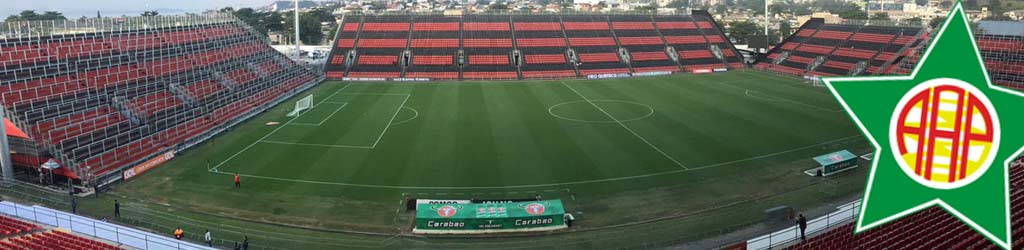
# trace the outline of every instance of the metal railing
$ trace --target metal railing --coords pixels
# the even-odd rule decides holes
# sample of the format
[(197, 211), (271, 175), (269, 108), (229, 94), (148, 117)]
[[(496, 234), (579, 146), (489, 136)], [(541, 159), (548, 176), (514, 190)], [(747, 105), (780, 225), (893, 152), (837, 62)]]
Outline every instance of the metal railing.
[(64, 228), (76, 233), (114, 242), (140, 249), (160, 249), (203, 250), (212, 248), (184, 241), (177, 240), (147, 232), (111, 223), (71, 214), (41, 206), (27, 206), (8, 201), (1, 201), (0, 206), (0, 213), (41, 224), (54, 227)]
[(0, 22), (0, 38), (14, 39), (60, 35), (66, 35), (96, 33), (131, 30), (178, 27), (234, 22), (239, 20), (232, 15), (223, 13), (210, 13), (212, 14), (197, 15), (191, 14), (183, 15), (143, 17), (139, 16), (121, 17), (106, 17), (96, 18), (90, 17), (62, 20), (47, 20)]
[[(807, 228), (803, 234), (806, 235), (832, 230), (835, 226), (844, 225), (855, 220), (860, 210), (861, 201), (860, 199), (838, 207), (838, 211), (833, 212), (817, 218), (807, 221)], [(795, 242), (801, 240), (800, 229), (795, 225), (790, 227), (748, 240), (746, 243), (748, 249), (756, 250), (765, 249), (770, 249), (779, 246), (790, 244)]]

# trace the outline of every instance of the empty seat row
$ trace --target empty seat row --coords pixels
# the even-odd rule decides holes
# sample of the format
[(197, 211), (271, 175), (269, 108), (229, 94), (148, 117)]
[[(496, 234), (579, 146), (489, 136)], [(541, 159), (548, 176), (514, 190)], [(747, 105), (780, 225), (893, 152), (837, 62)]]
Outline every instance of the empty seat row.
[[(326, 68), (328, 78), (393, 78), (443, 75), (447, 80), (458, 72), (459, 79), (478, 79), (489, 75), (478, 72), (494, 72), (502, 79), (507, 79), (510, 71), (519, 77), (532, 78), (538, 74), (525, 72), (556, 72), (560, 75), (580, 76), (584, 73), (629, 72), (672, 69), (677, 72), (681, 65), (705, 65), (709, 67), (743, 67), (740, 57), (710, 17), (629, 15), (625, 16), (583, 15), (470, 15), (459, 16), (359, 15), (347, 18), (336, 38), (336, 44)], [(667, 55), (667, 45), (678, 51), (699, 51), (684, 59), (696, 61), (675, 62), (675, 55)], [(568, 63), (570, 49), (576, 51), (577, 64)], [(367, 56), (388, 58), (385, 60), (361, 60)], [(403, 59), (407, 50), (412, 56), (408, 64)], [(514, 57), (516, 49), (522, 57)], [(451, 57), (429, 58), (442, 55)]]

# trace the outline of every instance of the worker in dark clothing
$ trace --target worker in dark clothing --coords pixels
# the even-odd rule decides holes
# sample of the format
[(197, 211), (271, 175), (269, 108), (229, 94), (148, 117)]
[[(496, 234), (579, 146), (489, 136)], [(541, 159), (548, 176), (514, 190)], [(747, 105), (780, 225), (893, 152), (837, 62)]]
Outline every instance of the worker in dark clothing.
[(800, 231), (801, 239), (801, 240), (805, 240), (806, 239), (805, 235), (805, 231), (807, 227), (807, 221), (805, 217), (801, 214), (799, 214), (797, 219), (797, 223)]
[(120, 218), (120, 205), (118, 201), (119, 200), (115, 200), (114, 208), (115, 218)]
[(71, 199), (71, 204), (72, 212), (73, 214), (77, 214), (77, 202), (74, 196), (72, 196)]
[(247, 236), (244, 236), (244, 237), (242, 245), (242, 250), (248, 250), (249, 246), (249, 244)]

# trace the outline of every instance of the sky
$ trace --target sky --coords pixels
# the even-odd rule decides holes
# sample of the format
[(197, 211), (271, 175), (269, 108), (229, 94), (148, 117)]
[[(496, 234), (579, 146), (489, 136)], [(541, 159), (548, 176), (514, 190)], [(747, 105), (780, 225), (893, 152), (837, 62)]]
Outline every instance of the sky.
[(23, 10), (35, 10), (39, 13), (46, 11), (59, 11), (69, 18), (77, 18), (83, 16), (95, 17), (97, 10), (104, 16), (138, 15), (147, 10), (157, 10), (162, 14), (180, 14), (188, 12), (197, 13), (211, 9), (219, 9), (225, 7), (256, 7), (268, 5), (275, 0), (0, 0), (0, 20), (10, 15), (19, 13)]

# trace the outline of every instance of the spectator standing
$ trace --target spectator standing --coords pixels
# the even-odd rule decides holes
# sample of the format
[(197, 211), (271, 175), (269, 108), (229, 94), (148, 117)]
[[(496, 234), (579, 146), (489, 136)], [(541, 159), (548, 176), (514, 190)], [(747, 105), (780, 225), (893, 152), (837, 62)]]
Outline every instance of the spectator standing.
[(806, 239), (805, 235), (805, 231), (807, 227), (807, 222), (805, 217), (801, 214), (799, 214), (797, 219), (797, 223), (800, 231), (801, 239), (801, 240), (805, 240)]

